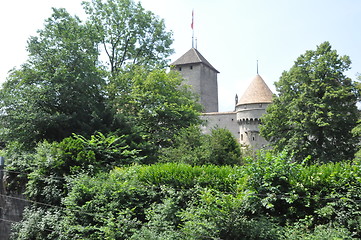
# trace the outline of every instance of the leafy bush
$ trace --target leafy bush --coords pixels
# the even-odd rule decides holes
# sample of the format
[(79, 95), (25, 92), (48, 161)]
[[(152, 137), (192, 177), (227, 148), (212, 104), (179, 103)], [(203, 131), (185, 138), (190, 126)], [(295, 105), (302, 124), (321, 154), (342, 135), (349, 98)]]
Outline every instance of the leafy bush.
[(334, 223), (347, 229), (351, 232), (353, 237), (361, 237), (360, 225), (361, 219), (361, 207), (359, 203), (361, 196), (361, 176), (360, 165), (346, 162), (310, 165), (310, 166), (295, 163), (283, 154), (275, 155), (268, 152), (259, 154), (258, 158), (246, 165), (246, 174), (244, 180), (238, 182), (238, 188), (242, 193), (244, 197), (244, 205), (247, 215), (252, 216), (269, 216), (280, 223), (282, 226), (309, 218), (311, 215), (310, 230), (316, 226), (330, 223)]
[[(37, 146), (34, 153), (22, 153), (14, 154), (14, 150), (9, 150), (9, 165), (6, 169), (10, 170), (8, 190), (24, 189), (24, 184), (26, 184), (25, 194), (34, 201), (46, 202), (50, 204), (57, 205), (61, 204), (61, 198), (66, 196), (67, 192), (67, 179), (71, 180), (75, 176), (80, 173), (91, 174), (95, 174), (102, 171), (108, 171), (112, 169), (116, 166), (140, 162), (143, 158), (138, 156), (139, 150), (130, 148), (126, 143), (126, 136), (116, 136), (112, 135), (106, 136), (100, 133), (88, 139), (75, 134), (73, 137), (66, 138), (60, 143), (55, 142), (51, 143), (45, 141)], [(20, 171), (20, 176), (17, 175)]]
[(330, 240), (328, 239), (337, 240), (343, 240), (354, 239), (348, 229), (338, 226), (334, 226), (333, 224), (321, 225), (316, 226), (313, 230), (308, 229), (307, 227), (302, 224), (297, 224), (296, 226), (290, 227), (285, 228), (282, 239), (287, 240)]
[[(334, 222), (349, 229), (355, 237), (361, 238), (361, 208), (360, 204), (361, 194), (361, 184), (360, 165), (344, 162), (338, 163), (331, 163), (320, 165), (304, 166), (295, 179), (293, 193), (300, 197), (298, 198), (299, 205), (305, 206), (304, 210), (310, 215), (314, 215), (314, 224), (326, 224), (330, 222)], [(301, 216), (300, 211), (297, 216)]]
[(238, 142), (229, 130), (221, 128), (213, 129), (209, 137), (210, 151), (209, 162), (216, 165), (233, 165), (241, 163), (241, 150), (240, 145)]
[(246, 194), (246, 205), (250, 215), (261, 215), (277, 217), (282, 221), (282, 219), (286, 220), (285, 215), (288, 216), (292, 213), (292, 204), (294, 196), (290, 195), (292, 191), (292, 179), (300, 170), (298, 164), (291, 162), (291, 160), (283, 154), (274, 155), (270, 152), (260, 152), (257, 158), (246, 165), (247, 179), (239, 184), (240, 191), (244, 191)]
[(239, 175), (242, 175), (242, 170), (240, 167), (222, 166), (209, 165), (199, 166), (192, 166), (187, 164), (169, 163), (164, 164), (156, 164), (149, 166), (140, 168), (137, 173), (140, 181), (145, 182), (150, 185), (156, 186), (167, 185), (176, 188), (184, 189), (185, 188), (193, 188), (197, 186), (217, 189), (223, 191), (232, 191)]
[(58, 209), (51, 209), (45, 210), (41, 208), (29, 207), (24, 210), (23, 221), (12, 225), (12, 233), (10, 239), (17, 240), (39, 239), (56, 240), (66, 240), (65, 232), (66, 232), (68, 227), (66, 221), (64, 221), (62, 211)]
[(213, 188), (231, 192), (231, 186), (235, 184), (239, 169), (226, 166), (222, 167), (214, 166), (192, 166), (184, 164), (166, 163), (168, 164), (156, 164), (149, 166), (135, 166), (118, 168), (108, 173), (102, 173), (94, 177), (84, 175), (73, 181), (70, 185), (71, 192), (62, 200), (67, 209), (66, 217), (72, 226), (68, 238), (109, 239), (141, 239), (145, 237), (151, 239), (160, 239), (168, 233), (176, 239), (182, 235), (179, 231), (183, 223), (179, 213), (197, 199), (200, 191), (205, 188)]
[(186, 239), (278, 239), (279, 235), (278, 233), (279, 227), (270, 220), (264, 217), (256, 217), (250, 218), (245, 215), (244, 212), (242, 200), (230, 194), (224, 193), (209, 189), (205, 189), (201, 193), (199, 197), (192, 202), (189, 207), (181, 212), (181, 216), (183, 222), (181, 231), (184, 235)]
[(127, 239), (135, 230), (140, 228), (142, 220), (146, 219), (143, 211), (149, 207), (149, 203), (154, 196), (154, 192), (128, 181), (119, 181), (118, 177), (114, 174), (108, 174), (104, 173), (95, 178), (85, 175), (72, 183), (72, 189), (68, 196), (64, 199), (64, 203), (67, 208), (66, 214), (67, 218), (70, 223), (70, 230), (68, 234), (68, 239), (77, 239), (81, 238), (90, 239)]
[(162, 149), (159, 161), (162, 162), (172, 162), (185, 163), (193, 165), (200, 165), (204, 164), (208, 162), (208, 158), (210, 154), (210, 150), (207, 144), (207, 139), (206, 135), (203, 135), (200, 126), (190, 126), (190, 127), (182, 129), (174, 137), (173, 143), (171, 147), (166, 148)]
[(185, 163), (193, 165), (202, 165), (206, 164), (223, 165), (241, 165), (241, 149), (240, 145), (229, 130), (225, 129), (213, 129), (210, 135), (203, 134), (199, 126), (191, 126), (191, 127), (183, 129), (174, 137), (174, 143), (171, 147), (163, 149), (160, 159), (161, 162), (174, 162)]
[[(56, 223), (50, 220), (47, 229), (60, 229), (63, 236), (68, 239), (222, 239), (343, 239), (360, 238), (361, 214), (360, 208), (361, 178), (360, 165), (349, 163), (333, 163), (308, 166), (293, 162), (283, 154), (275, 155), (269, 152), (262, 152), (258, 157), (241, 166), (192, 165), (181, 163), (161, 163), (150, 165), (136, 165), (118, 167), (110, 171), (101, 171), (94, 176), (81, 172), (63, 185), (66, 192), (56, 195), (61, 189), (56, 190), (56, 183), (43, 181), (34, 196), (53, 196), (64, 205)], [(17, 225), (16, 231), (19, 235), (23, 226), (25, 230), (31, 222), (46, 213), (26, 214), (23, 222)], [(33, 228), (34, 232), (40, 231), (41, 239), (51, 239), (45, 229)], [(24, 234), (32, 236), (32, 232), (26, 230)], [(69, 226), (64, 231), (58, 226)], [(49, 211), (56, 212), (57, 208)]]

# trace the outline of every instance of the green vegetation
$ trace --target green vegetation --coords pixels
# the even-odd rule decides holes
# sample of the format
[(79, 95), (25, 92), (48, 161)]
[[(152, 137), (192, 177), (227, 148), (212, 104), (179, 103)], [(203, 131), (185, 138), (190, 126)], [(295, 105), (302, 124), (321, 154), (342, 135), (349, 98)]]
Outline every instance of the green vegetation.
[(82, 3), (88, 16), (88, 23), (96, 33), (97, 42), (99, 46), (105, 53), (108, 59), (109, 70), (113, 76), (118, 74), (119, 71), (129, 64), (150, 67), (160, 66), (164, 67), (167, 66), (167, 58), (174, 52), (170, 47), (173, 41), (171, 32), (166, 32), (165, 29), (164, 21), (155, 16), (152, 12), (145, 10), (140, 3), (137, 4), (131, 0), (89, 0)]
[[(160, 239), (205, 239), (361, 239), (361, 175), (360, 152), (354, 157), (361, 131), (357, 121), (358, 113), (355, 105), (359, 87), (342, 73), (350, 67), (349, 57), (339, 57), (327, 42), (301, 56), (289, 72), (285, 72), (277, 84), (278, 94), (263, 120), (262, 133), (273, 143), (274, 149), (247, 156), (231, 133), (225, 129), (213, 129), (210, 134), (201, 133), (200, 107), (195, 96), (175, 72), (166, 72), (163, 68), (171, 52), (171, 33), (166, 32), (163, 21), (130, 0), (93, 0), (83, 4), (89, 19), (85, 22), (61, 9), (56, 9), (36, 36), (29, 39), (29, 60), (18, 69), (13, 70), (0, 91), (0, 140), (4, 147), (1, 154), (7, 159), (6, 174), (6, 190), (10, 193), (22, 193), (30, 205), (25, 209), (22, 221), (13, 225), (12, 239)], [(106, 62), (99, 61), (101, 54), (107, 58)]]
[(171, 142), (171, 138), (179, 131), (192, 125), (201, 123), (199, 117), (201, 109), (201, 105), (195, 102), (197, 98), (187, 85), (182, 85), (183, 79), (174, 71), (167, 73), (163, 70), (154, 70), (150, 72), (144, 70), (144, 68), (133, 67), (131, 71), (127, 71), (113, 79), (112, 83), (108, 85), (110, 100), (112, 107), (116, 109), (116, 116), (125, 120), (129, 126), (135, 126), (136, 130), (150, 143), (154, 146), (169, 146)]
[(359, 115), (356, 104), (359, 97), (359, 92), (357, 86), (350, 78), (346, 77), (345, 73), (350, 67), (351, 62), (348, 56), (339, 56), (336, 51), (332, 49), (330, 43), (324, 41), (315, 51), (309, 50), (298, 58), (290, 70), (283, 73), (280, 79), (276, 84), (278, 95), (274, 97), (273, 101), (262, 120), (261, 134), (272, 143), (273, 147), (280, 152), (285, 150), (298, 161), (303, 161), (307, 156), (311, 156), (310, 162), (322, 162), (346, 160), (352, 160), (356, 151), (357, 140), (350, 131), (356, 126)]
[[(143, 9), (140, 5), (128, 0), (106, 1), (95, 0), (90, 2), (85, 2), (84, 7), (89, 19), (84, 23), (76, 16), (72, 16), (64, 9), (54, 9), (51, 17), (45, 21), (44, 28), (39, 30), (37, 35), (29, 38), (27, 49), (29, 53), (29, 59), (18, 69), (13, 69), (0, 91), (0, 141), (5, 144), (14, 141), (22, 142), (22, 147), (28, 150), (34, 148), (37, 143), (45, 139), (51, 141), (59, 141), (75, 133), (88, 137), (98, 131), (104, 133), (124, 130), (120, 135), (133, 133), (134, 138), (143, 139), (145, 129), (139, 132), (128, 124), (134, 120), (119, 114), (118, 104), (114, 104), (114, 99), (124, 102), (128, 93), (128, 85), (120, 85), (118, 79), (122, 78), (136, 66), (139, 66), (138, 73), (150, 83), (162, 78), (164, 82), (173, 82), (168, 86), (152, 84), (153, 90), (158, 87), (162, 92), (171, 91), (172, 99), (157, 99), (158, 95), (154, 95), (151, 101), (163, 104), (169, 103), (172, 111), (183, 125), (187, 125), (189, 120), (193, 123), (198, 120), (193, 110), (198, 108), (192, 99), (191, 93), (184, 89), (175, 88), (182, 81), (173, 74), (165, 74), (163, 70), (150, 71), (165, 65), (169, 56), (174, 51), (169, 47), (172, 42), (171, 33), (166, 31), (164, 22), (150, 12)], [(138, 93), (132, 88), (132, 99)], [(113, 95), (123, 93), (121, 98)], [(108, 56), (107, 61), (103, 61), (104, 55)], [(117, 93), (111, 91), (116, 86)], [(161, 120), (169, 121), (169, 117)]]
[[(34, 174), (29, 175), (27, 187), (32, 192), (27, 192), (27, 198), (38, 201), (27, 209), (23, 221), (14, 226), (13, 239), (28, 239), (32, 236), (40, 236), (35, 239), (224, 239), (349, 239), (361, 237), (360, 201), (361, 197), (361, 165), (344, 162), (319, 165), (304, 165), (292, 162), (285, 154), (275, 155), (269, 152), (265, 152), (241, 166), (192, 165), (181, 163), (161, 163), (149, 165), (136, 165), (117, 167), (110, 171), (101, 171), (97, 174), (89, 174), (78, 168), (79, 173), (70, 177), (64, 176), (63, 187), (64, 193), (57, 205), (52, 206), (40, 204), (44, 198), (57, 198), (52, 193), (60, 191), (48, 192), (40, 189), (47, 184), (33, 184), (34, 178), (41, 180), (48, 180), (48, 185), (57, 179), (49, 175), (40, 175), (41, 168)], [(31, 194), (38, 189), (43, 194), (42, 199)], [(40, 219), (41, 224), (35, 220)]]
[(174, 162), (185, 163), (193, 165), (211, 164), (220, 165), (230, 165), (241, 164), (241, 150), (240, 145), (236, 139), (233, 136), (231, 132), (225, 129), (213, 129), (210, 135), (202, 134), (200, 126), (191, 126), (191, 127), (182, 129), (179, 133), (174, 136), (172, 144), (169, 148), (162, 149), (162, 153), (159, 157), (159, 162)]
[(80, 20), (71, 16), (63, 9), (55, 9), (52, 17), (46, 20), (44, 29), (38, 31), (38, 36), (29, 38), (28, 44), (29, 60), (18, 69), (13, 70), (4, 84), (0, 92), (1, 99), (0, 106), (3, 111), (0, 118), (2, 142), (18, 141), (24, 144), (27, 148), (34, 147), (37, 142), (45, 139), (59, 141), (75, 132), (87, 136), (93, 131), (103, 129), (104, 125), (108, 124), (107, 111), (101, 90), (104, 84), (101, 74), (97, 68), (96, 62), (98, 53), (96, 47), (92, 39), (84, 39), (81, 37), (92, 33), (85, 25), (81, 25)]

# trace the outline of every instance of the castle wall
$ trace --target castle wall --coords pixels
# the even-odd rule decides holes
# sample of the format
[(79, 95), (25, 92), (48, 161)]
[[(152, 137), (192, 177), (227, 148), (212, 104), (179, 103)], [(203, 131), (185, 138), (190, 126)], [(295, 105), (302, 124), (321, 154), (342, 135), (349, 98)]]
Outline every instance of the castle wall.
[(200, 78), (201, 70), (200, 72), (201, 64), (199, 63), (195, 64), (187, 64), (179, 66), (173, 69), (179, 72), (185, 80), (185, 82), (186, 84), (191, 86), (192, 90), (196, 93), (200, 95), (201, 93), (201, 81), (199, 80)]
[(28, 202), (27, 202), (22, 194), (16, 193), (8, 193), (6, 190), (6, 181), (7, 177), (3, 175), (4, 171), (0, 168), (0, 240), (6, 240), (10, 238), (11, 226), (12, 223), (19, 222), (22, 218), (23, 211)]
[(237, 120), (246, 119), (256, 119), (254, 118), (260, 119), (266, 112), (266, 110), (265, 110), (269, 104), (267, 103), (254, 103), (252, 104), (247, 104), (237, 105), (236, 108), (237, 116)]
[(207, 134), (209, 134), (213, 128), (224, 128), (229, 130), (238, 141), (239, 137), (239, 128), (236, 117), (236, 112), (214, 112), (212, 113), (203, 113), (201, 117), (201, 119), (206, 120), (207, 125), (203, 127), (203, 132)]
[(236, 106), (237, 116), (237, 121), (239, 125), (239, 140), (241, 144), (246, 145), (250, 145), (254, 149), (260, 149), (266, 147), (268, 143), (259, 133), (259, 128), (260, 122), (261, 117), (266, 113), (266, 109), (269, 104), (267, 103), (256, 103), (252, 104), (245, 104)]
[(196, 49), (192, 48), (172, 64), (172, 69), (180, 72), (188, 85), (192, 86), (193, 91), (199, 95), (200, 101), (204, 108), (202, 117), (208, 124), (202, 128), (204, 133), (210, 133), (213, 128), (223, 128), (228, 129), (241, 144), (248, 145), (255, 149), (264, 148), (268, 143), (259, 133), (260, 118), (266, 113), (265, 109), (272, 101), (272, 92), (259, 74), (254, 77), (251, 83), (239, 101), (237, 96), (236, 104), (236, 108), (234, 112), (218, 112), (218, 94), (217, 73), (219, 73)]
[(261, 136), (259, 132), (259, 128), (260, 120), (258, 119), (249, 119), (251, 120), (247, 120), (239, 121), (239, 142), (243, 145), (247, 145), (251, 146), (255, 150), (259, 149), (264, 148), (268, 145), (268, 142)]
[(205, 112), (218, 112), (218, 93), (217, 78), (217, 74), (215, 71), (203, 64), (200, 65), (201, 71), (200, 75), (201, 87), (201, 102), (205, 108)]
[(193, 64), (189, 64), (179, 65), (173, 69), (179, 71), (185, 80), (185, 83), (191, 86), (194, 92), (200, 96), (200, 102), (204, 108), (204, 112), (218, 112), (218, 95), (217, 76), (217, 72), (205, 65), (201, 63), (197, 63)]

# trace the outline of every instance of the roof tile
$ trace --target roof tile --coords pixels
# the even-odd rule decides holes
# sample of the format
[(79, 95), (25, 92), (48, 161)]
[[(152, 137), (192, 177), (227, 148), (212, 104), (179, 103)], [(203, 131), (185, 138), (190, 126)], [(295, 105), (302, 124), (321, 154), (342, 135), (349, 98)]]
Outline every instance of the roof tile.
[(218, 73), (220, 72), (214, 68), (200, 53), (197, 49), (193, 48), (192, 48), (170, 65), (176, 66), (188, 64), (197, 63), (202, 63), (206, 65)]
[(252, 80), (248, 88), (247, 88), (245, 92), (239, 100), (237, 105), (247, 104), (258, 103), (271, 103), (273, 94), (269, 87), (267, 85), (264, 81), (261, 76), (257, 74)]

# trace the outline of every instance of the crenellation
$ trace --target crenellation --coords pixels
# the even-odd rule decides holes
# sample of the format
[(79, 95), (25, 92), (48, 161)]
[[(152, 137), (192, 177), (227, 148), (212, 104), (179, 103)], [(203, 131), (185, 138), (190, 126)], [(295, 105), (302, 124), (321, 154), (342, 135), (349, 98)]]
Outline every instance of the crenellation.
[(273, 94), (262, 78), (258, 73), (252, 80), (249, 86), (242, 96), (239, 99), (237, 93), (235, 97), (235, 110), (228, 112), (218, 112), (218, 91), (217, 74), (219, 73), (196, 49), (192, 48), (186, 53), (172, 64), (174, 70), (179, 71), (184, 78), (186, 83), (192, 86), (193, 91), (200, 95), (200, 102), (204, 107), (204, 112), (201, 118), (207, 121), (207, 125), (202, 128), (205, 133), (210, 133), (211, 129), (218, 127), (228, 129), (241, 144), (250, 146), (254, 149), (264, 148), (268, 143), (259, 133), (259, 127), (262, 117), (266, 112), (267, 106), (271, 104)]

